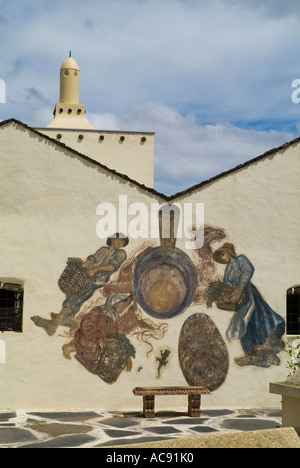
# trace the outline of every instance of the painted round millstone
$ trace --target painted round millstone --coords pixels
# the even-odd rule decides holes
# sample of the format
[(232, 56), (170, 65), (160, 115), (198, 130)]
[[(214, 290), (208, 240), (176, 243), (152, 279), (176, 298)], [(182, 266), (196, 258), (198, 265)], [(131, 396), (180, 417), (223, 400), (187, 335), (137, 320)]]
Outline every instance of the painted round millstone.
[(170, 281), (164, 279), (159, 281), (158, 281), (152, 285), (149, 291), (149, 304), (152, 310), (163, 313), (175, 310), (180, 306), (181, 301), (179, 300), (180, 296), (178, 292), (175, 284)]
[(207, 315), (203, 313), (197, 313), (190, 316), (184, 323), (182, 327), (179, 339), (179, 360), (182, 372), (188, 384), (192, 386), (204, 386), (211, 391), (215, 390), (223, 384), (227, 376), (229, 365), (229, 358), (226, 345), (218, 329), (211, 318)]
[(157, 247), (148, 252), (138, 261), (134, 275), (134, 287), (136, 298), (140, 305), (148, 314), (157, 318), (170, 318), (186, 310), (192, 301), (195, 293), (197, 282), (197, 275), (195, 267), (190, 258), (183, 252), (175, 247), (174, 249)]

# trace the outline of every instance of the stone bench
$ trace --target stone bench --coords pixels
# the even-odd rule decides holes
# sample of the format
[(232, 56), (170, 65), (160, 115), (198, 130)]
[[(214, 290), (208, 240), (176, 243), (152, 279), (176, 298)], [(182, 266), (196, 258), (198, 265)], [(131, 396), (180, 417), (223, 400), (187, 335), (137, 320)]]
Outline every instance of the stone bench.
[(188, 395), (188, 415), (192, 417), (200, 417), (201, 394), (210, 394), (210, 391), (206, 387), (200, 386), (174, 386), (168, 387), (164, 386), (162, 387), (137, 387), (133, 389), (134, 395), (139, 396), (143, 396), (143, 414), (145, 418), (155, 417), (155, 395)]

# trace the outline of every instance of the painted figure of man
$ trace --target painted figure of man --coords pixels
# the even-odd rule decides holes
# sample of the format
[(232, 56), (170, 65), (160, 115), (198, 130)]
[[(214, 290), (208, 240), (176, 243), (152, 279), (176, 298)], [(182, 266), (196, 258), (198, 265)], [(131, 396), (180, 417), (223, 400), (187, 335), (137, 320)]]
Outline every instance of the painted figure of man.
[[(62, 308), (59, 314), (51, 313), (51, 319), (47, 320), (39, 316), (34, 316), (30, 318), (36, 325), (44, 329), (49, 336), (53, 335), (59, 325), (74, 329), (76, 326), (75, 317), (85, 301), (92, 297), (95, 291), (108, 283), (112, 274), (118, 270), (127, 257), (126, 251), (121, 247), (125, 247), (129, 241), (127, 237), (119, 233), (117, 233), (107, 239), (107, 245), (100, 248), (92, 255), (89, 256), (85, 261), (75, 258), (68, 259), (67, 267), (58, 282), (61, 289), (66, 294), (66, 298), (62, 304)], [(72, 278), (66, 274), (70, 271), (74, 272)]]

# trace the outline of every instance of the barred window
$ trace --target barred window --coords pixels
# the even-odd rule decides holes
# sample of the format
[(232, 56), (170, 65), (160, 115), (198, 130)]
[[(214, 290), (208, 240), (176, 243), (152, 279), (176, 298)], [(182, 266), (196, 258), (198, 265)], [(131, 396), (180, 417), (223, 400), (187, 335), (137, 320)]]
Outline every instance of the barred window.
[(23, 286), (19, 284), (5, 283), (0, 283), (0, 332), (11, 331), (18, 332), (22, 332), (23, 304)]
[(286, 331), (286, 335), (300, 335), (300, 285), (291, 288), (287, 290), (287, 308)]

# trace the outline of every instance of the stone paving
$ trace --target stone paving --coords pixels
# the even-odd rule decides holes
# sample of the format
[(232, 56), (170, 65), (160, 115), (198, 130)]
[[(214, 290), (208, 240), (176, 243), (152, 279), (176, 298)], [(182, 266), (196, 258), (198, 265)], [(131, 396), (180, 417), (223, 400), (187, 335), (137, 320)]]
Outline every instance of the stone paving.
[(228, 410), (216, 409), (203, 410), (199, 418), (188, 417), (186, 413), (174, 412), (158, 412), (155, 418), (144, 419), (138, 412), (119, 413), (97, 410), (77, 412), (71, 411), (61, 411), (51, 412), (15, 410), (7, 411), (0, 411), (0, 448), (89, 448), (117, 446), (124, 446), (128, 444), (159, 441), (202, 434), (207, 435), (211, 433), (225, 433), (243, 431), (254, 431), (281, 427), (281, 409), (232, 409)]

